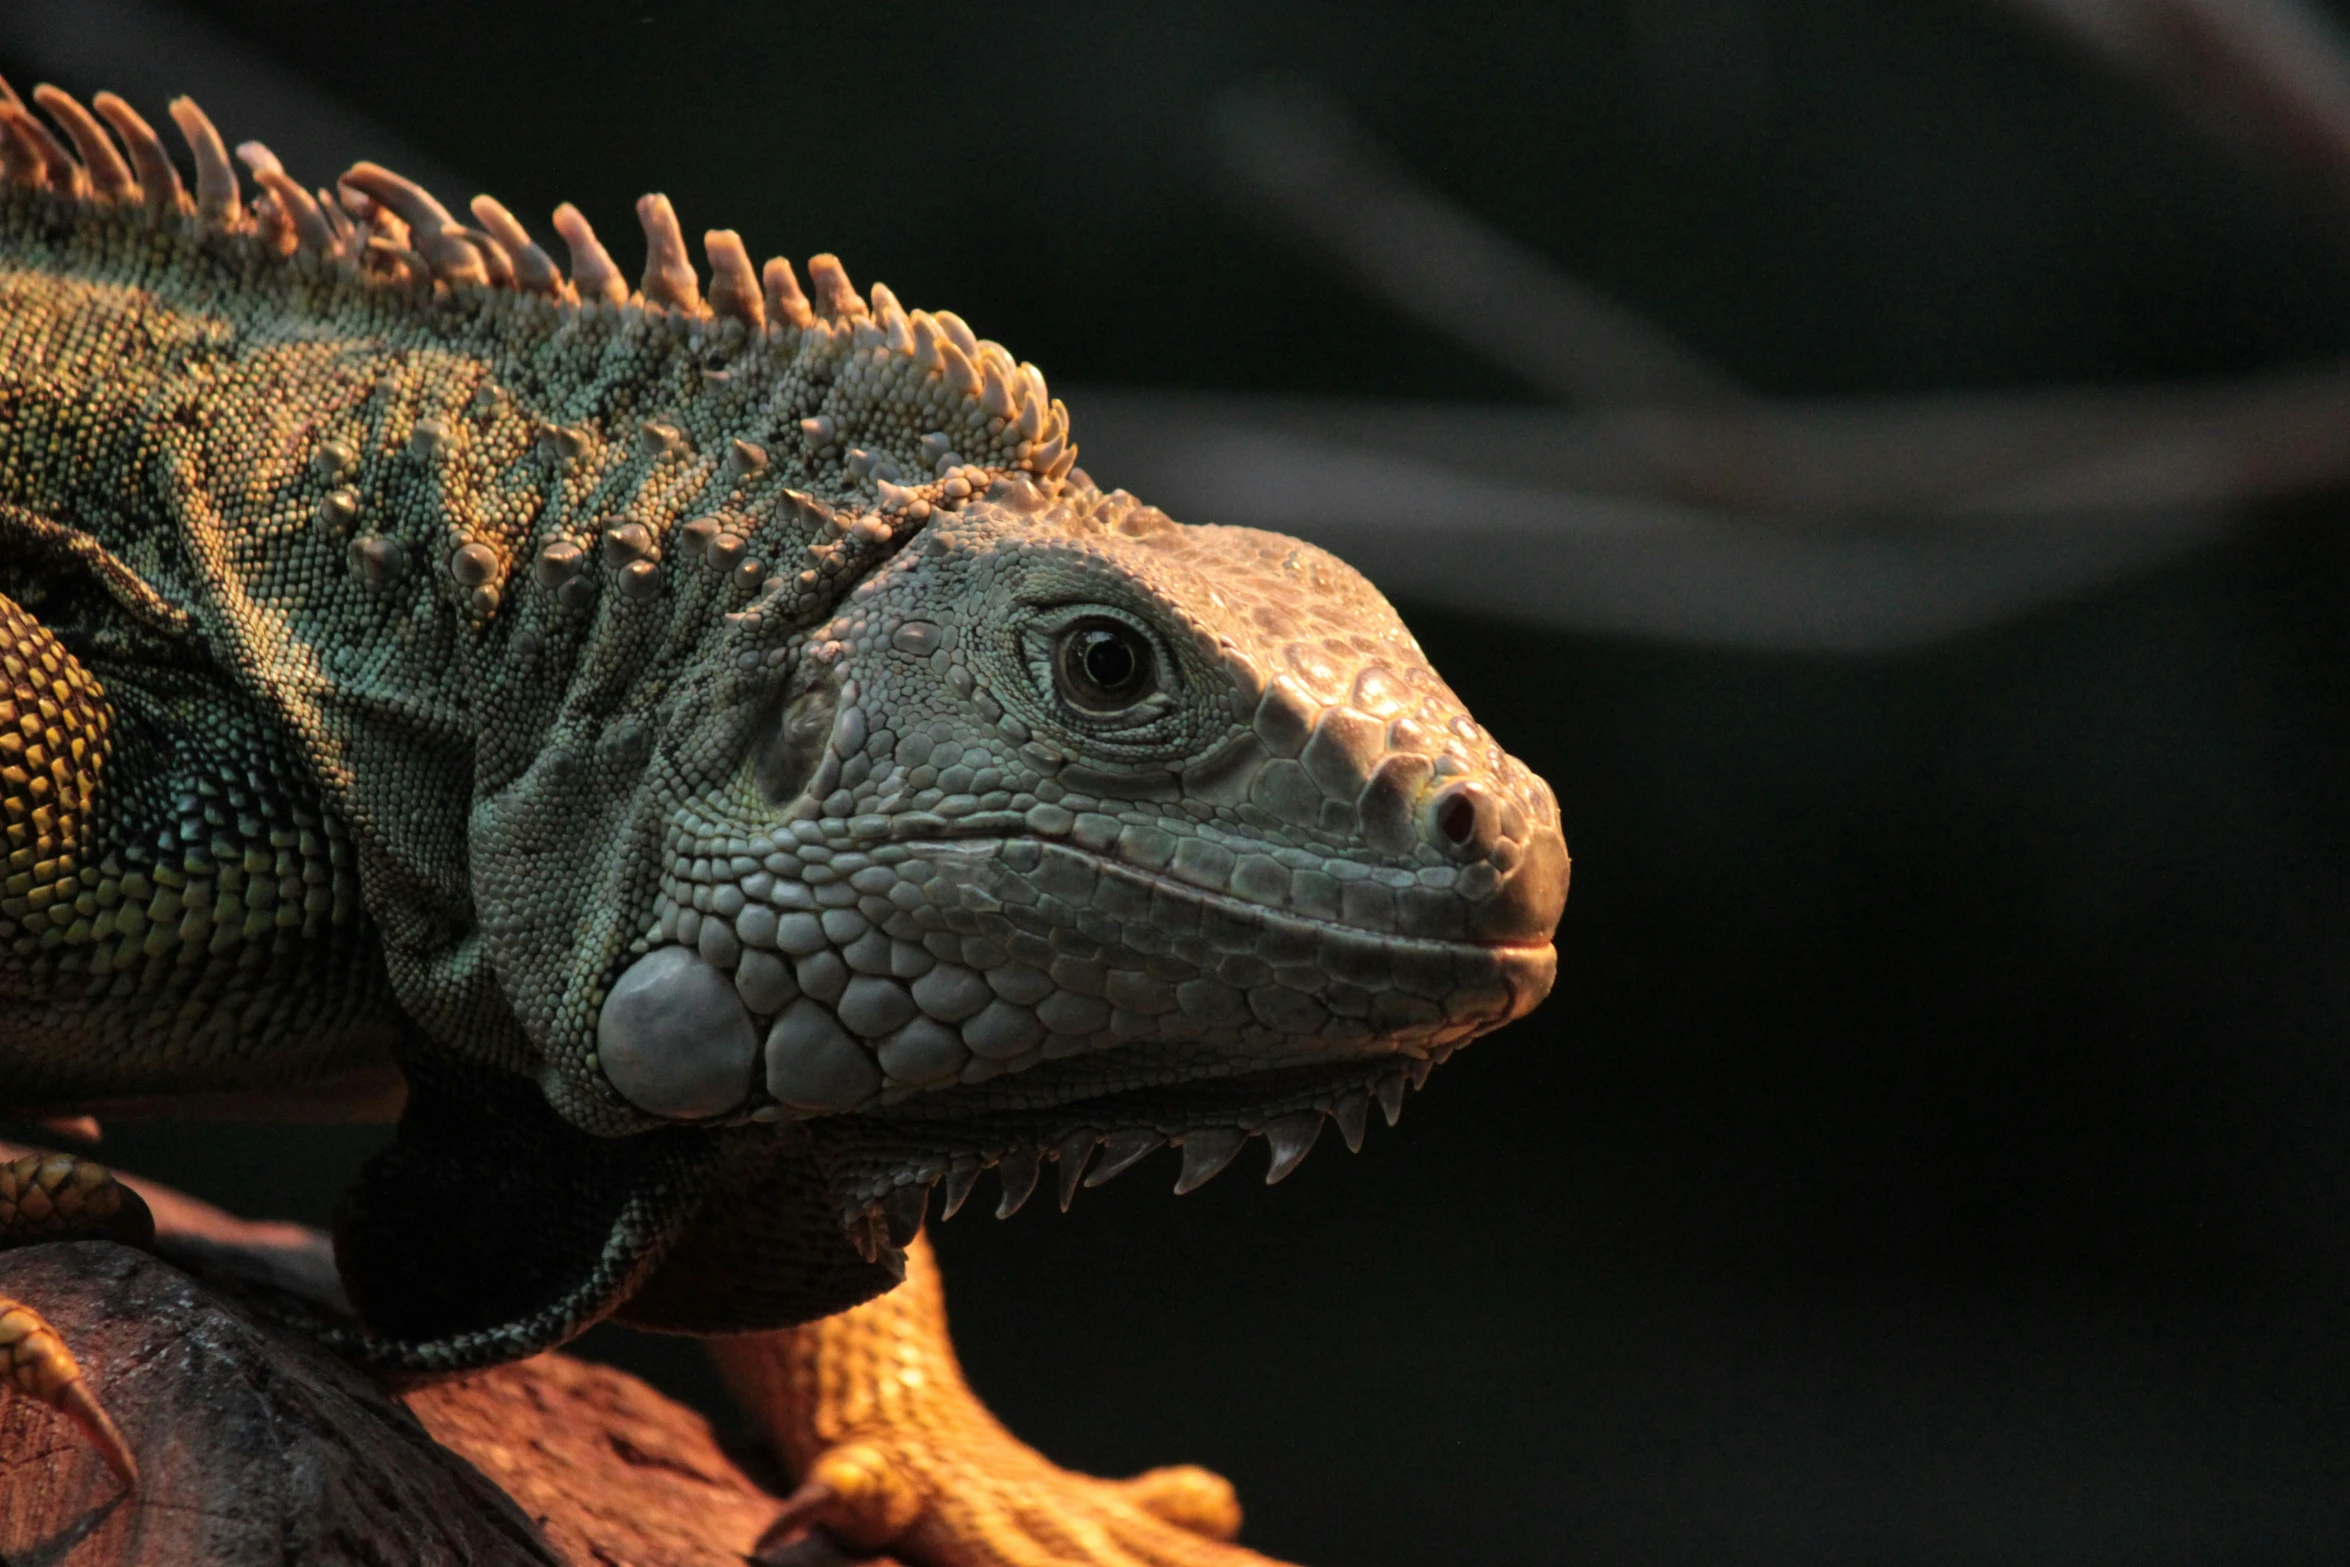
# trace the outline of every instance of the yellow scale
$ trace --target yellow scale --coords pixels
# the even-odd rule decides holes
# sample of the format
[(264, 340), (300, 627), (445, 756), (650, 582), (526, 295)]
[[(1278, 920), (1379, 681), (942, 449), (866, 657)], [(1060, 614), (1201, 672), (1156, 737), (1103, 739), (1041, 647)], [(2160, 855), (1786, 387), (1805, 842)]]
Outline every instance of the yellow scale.
[(25, 957), (40, 947), (88, 941), (90, 916), (77, 906), (87, 897), (80, 867), (106, 756), (111, 713), (101, 686), (46, 628), (13, 602), (0, 597), (0, 829), (6, 832), (5, 880), (0, 882), (0, 938)]

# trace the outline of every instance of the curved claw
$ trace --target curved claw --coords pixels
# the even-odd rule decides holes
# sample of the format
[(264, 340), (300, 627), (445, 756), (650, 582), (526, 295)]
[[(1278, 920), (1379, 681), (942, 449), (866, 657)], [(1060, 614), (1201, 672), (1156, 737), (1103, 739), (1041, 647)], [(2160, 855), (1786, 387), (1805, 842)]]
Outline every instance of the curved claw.
[(61, 1412), (79, 1428), (126, 1487), (136, 1487), (139, 1476), (138, 1464), (123, 1434), (88, 1387), (77, 1362), (56, 1330), (32, 1307), (0, 1295), (0, 1380), (17, 1392), (36, 1399)]
[(857, 1441), (826, 1450), (809, 1467), (806, 1477), (784, 1504), (759, 1540), (753, 1554), (773, 1550), (804, 1526), (822, 1527), (856, 1550), (878, 1552), (899, 1539), (923, 1511), (926, 1499), (908, 1468), (883, 1446)]

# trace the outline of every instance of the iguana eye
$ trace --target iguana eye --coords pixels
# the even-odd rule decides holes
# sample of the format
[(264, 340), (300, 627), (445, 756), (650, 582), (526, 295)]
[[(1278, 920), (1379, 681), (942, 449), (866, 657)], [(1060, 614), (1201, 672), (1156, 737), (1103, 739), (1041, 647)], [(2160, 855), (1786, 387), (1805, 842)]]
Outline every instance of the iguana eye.
[(1089, 617), (1071, 625), (1059, 635), (1054, 664), (1056, 682), (1063, 698), (1084, 713), (1101, 715), (1121, 712), (1138, 704), (1158, 690), (1154, 651), (1149, 641), (1134, 628), (1109, 617)]

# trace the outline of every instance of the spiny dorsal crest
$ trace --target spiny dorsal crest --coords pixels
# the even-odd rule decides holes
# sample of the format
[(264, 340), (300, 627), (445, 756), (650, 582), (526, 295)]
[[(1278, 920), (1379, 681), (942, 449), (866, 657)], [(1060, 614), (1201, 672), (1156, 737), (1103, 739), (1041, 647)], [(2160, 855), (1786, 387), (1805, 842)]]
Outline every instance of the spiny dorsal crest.
[[(363, 161), (344, 173), (333, 190), (305, 191), (262, 143), (245, 141), (235, 151), (261, 189), (248, 205), (224, 140), (192, 99), (176, 98), (168, 108), (194, 162), (192, 199), (163, 143), (143, 117), (113, 93), (97, 93), (89, 109), (54, 85), (37, 86), (32, 101), (54, 121), (63, 139), (0, 79), (0, 181), (95, 207), (143, 207), (152, 222), (177, 223), (196, 234), (242, 236), (289, 262), (299, 258), (375, 288), (416, 292), (501, 291), (557, 311), (613, 310), (665, 321), (692, 336), (777, 345), (825, 369), (839, 410), (801, 420), (800, 435), (813, 462), (838, 462), (848, 478), (872, 482), (885, 510), (927, 513), (930, 493), (952, 505), (974, 488), (960, 470), (1024, 471), (1048, 496), (1059, 493), (1077, 458), (1065, 406), (1051, 397), (1042, 374), (947, 312), (906, 311), (884, 284), (861, 298), (835, 256), (811, 257), (806, 292), (787, 258), (773, 257), (755, 270), (737, 232), (711, 229), (703, 238), (711, 275), (705, 296), (668, 197), (645, 194), (635, 208), (648, 245), (645, 271), (634, 294), (583, 214), (567, 202), (552, 217), (572, 261), (568, 277), (503, 205), (484, 194), (469, 203), (475, 225), (462, 224), (428, 191), (390, 170)], [(851, 437), (901, 426), (921, 432), (858, 447)]]

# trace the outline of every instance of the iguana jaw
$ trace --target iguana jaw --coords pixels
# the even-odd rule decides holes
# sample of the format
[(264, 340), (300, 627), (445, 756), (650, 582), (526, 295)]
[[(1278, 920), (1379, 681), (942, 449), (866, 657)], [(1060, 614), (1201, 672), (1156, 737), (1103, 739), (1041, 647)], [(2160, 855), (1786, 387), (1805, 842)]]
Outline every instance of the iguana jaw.
[[(1080, 1053), (1025, 1064), (996, 1076), (929, 1089), (893, 1087), (859, 1110), (805, 1120), (848, 1235), (868, 1252), (907, 1228), (937, 1193), (949, 1215), (960, 1207), (985, 1169), (998, 1169), (1004, 1190), (999, 1217), (1021, 1207), (1046, 1163), (1055, 1166), (1064, 1209), (1091, 1163), (1090, 1184), (1100, 1184), (1162, 1146), (1184, 1150), (1178, 1193), (1192, 1189), (1223, 1170), (1250, 1137), (1265, 1136), (1272, 1156), (1267, 1183), (1285, 1177), (1313, 1146), (1325, 1120), (1336, 1120), (1349, 1145), (1358, 1147), (1371, 1103), (1381, 1103), (1392, 1125), (1404, 1093), (1462, 1045), (1524, 1015), (1549, 994), (1557, 957), (1548, 940), (1509, 944), (1443, 942), (1288, 920), (1288, 935), (1270, 934), (1265, 951), (1310, 929), (1325, 960), (1400, 1003), (1379, 1032), (1346, 1039), (1302, 1034), (1276, 1038), (1255, 1022), (1191, 1036), (1107, 1037)], [(1166, 879), (1136, 877), (1152, 883), (1154, 909), (1280, 918)], [(962, 842), (913, 846), (924, 858), (996, 869), (1000, 880), (1011, 844)], [(1564, 863), (1529, 915), (1547, 932), (1563, 894)], [(1421, 993), (1441, 992), (1441, 1005), (1392, 987), (1404, 972)], [(1133, 874), (1132, 869), (1096, 861), (1103, 874)], [(1366, 970), (1366, 958), (1385, 966), (1384, 975)]]
[[(943, 1218), (955, 1215), (990, 1168), (997, 1172), (1002, 1192), (994, 1209), (999, 1220), (1018, 1212), (1049, 1173), (1064, 1212), (1081, 1186), (1100, 1186), (1164, 1147), (1179, 1148), (1183, 1160), (1173, 1191), (1188, 1194), (1228, 1168), (1251, 1138), (1263, 1137), (1268, 1147), (1267, 1185), (1284, 1180), (1317, 1144), (1326, 1122), (1334, 1122), (1350, 1151), (1359, 1151), (1373, 1104), (1396, 1125), (1407, 1088), (1416, 1088), (1467, 1039), (1499, 1025), (1492, 1021), (1462, 1029), (1442, 1042), (1416, 1042), (1353, 1061), (1297, 1065), (1081, 1097), (1053, 1106), (1012, 1105), (917, 1118), (878, 1114), (836, 1118), (809, 1124), (846, 1235), (869, 1260), (910, 1240), (938, 1197)], [(1506, 953), (1526, 1011), (1548, 991), (1556, 955), (1547, 944)]]
[[(1064, 1212), (1080, 1185), (1100, 1185), (1164, 1146), (1181, 1149), (1180, 1196), (1220, 1174), (1255, 1136), (1268, 1144), (1267, 1185), (1285, 1178), (1315, 1146), (1326, 1121), (1335, 1121), (1350, 1149), (1359, 1149), (1372, 1103), (1395, 1125), (1407, 1087), (1416, 1088), (1460, 1046), (1523, 1016), (1548, 996), (1558, 960), (1550, 941), (1484, 944), (1406, 940), (1326, 926), (1324, 939), (1383, 954), (1396, 970), (1416, 958), (1424, 985), (1430, 962), (1447, 967), (1456, 982), (1441, 1016), (1349, 1046), (1302, 1038), (1251, 1053), (1235, 1037), (1128, 1045), (1032, 1065), (1024, 1071), (935, 1093), (897, 1094), (864, 1111), (808, 1123), (846, 1233), (869, 1259), (911, 1237), (936, 1195), (947, 1218), (964, 1205), (984, 1171), (995, 1169), (1002, 1187), (996, 1216), (1008, 1217), (1025, 1203), (1049, 1167)], [(1565, 890), (1563, 859), (1549, 885), (1537, 870), (1528, 913), (1547, 937)], [(1227, 900), (1161, 881), (1158, 896), (1200, 908)]]

